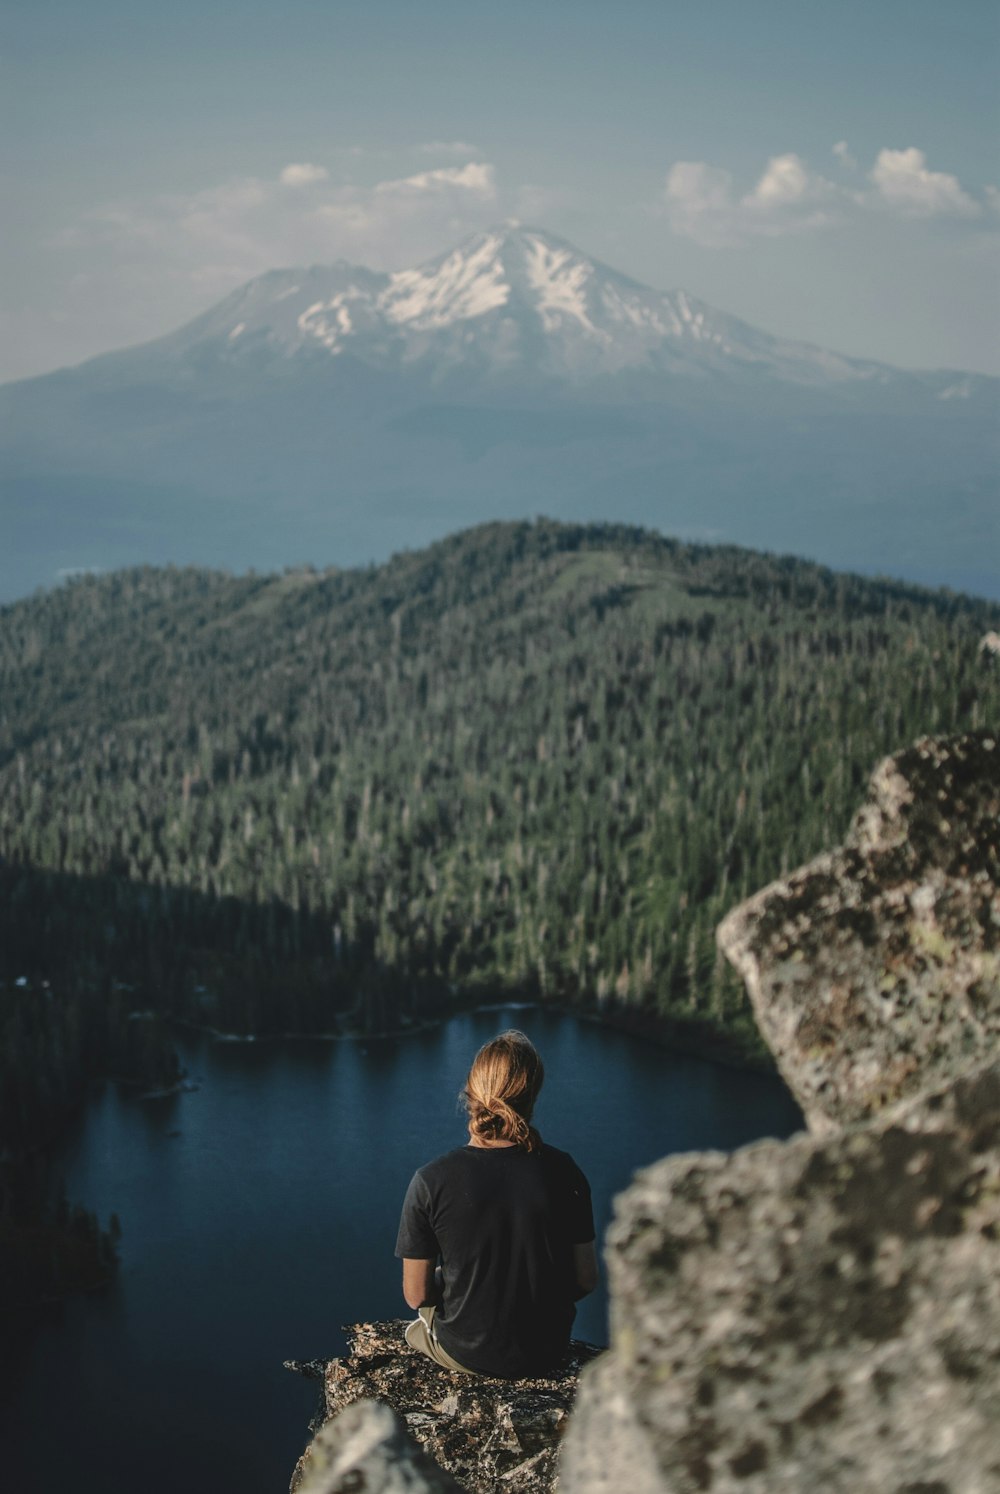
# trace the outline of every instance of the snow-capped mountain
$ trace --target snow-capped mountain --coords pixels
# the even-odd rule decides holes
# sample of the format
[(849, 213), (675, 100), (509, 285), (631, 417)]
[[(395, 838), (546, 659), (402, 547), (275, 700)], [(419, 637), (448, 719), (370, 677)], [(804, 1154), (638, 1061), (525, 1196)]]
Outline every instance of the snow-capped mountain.
[(458, 247), (415, 268), (384, 275), (345, 263), (271, 272), (252, 281), (170, 339), (178, 350), (212, 344), (235, 360), (317, 353), (335, 358), (347, 354), (376, 365), (431, 365), (436, 380), (459, 368), (503, 376), (530, 369), (533, 375), (577, 382), (628, 371), (700, 376), (712, 373), (765, 375), (811, 384), (863, 381), (885, 382), (894, 372), (879, 364), (852, 359), (812, 346), (775, 339), (681, 291), (658, 292), (584, 255), (567, 242), (540, 230), (510, 224), (473, 236)]
[(907, 372), (770, 336), (681, 292), (647, 288), (540, 230), (506, 224), (419, 266), (389, 274), (345, 264), (267, 272), (169, 336), (0, 390), (0, 598), (53, 582), (61, 569), (171, 560), (241, 567), (365, 562), (485, 519), (544, 514), (567, 519), (624, 519), (685, 537), (787, 551), (847, 567), (1000, 595), (996, 380), (955, 372)]

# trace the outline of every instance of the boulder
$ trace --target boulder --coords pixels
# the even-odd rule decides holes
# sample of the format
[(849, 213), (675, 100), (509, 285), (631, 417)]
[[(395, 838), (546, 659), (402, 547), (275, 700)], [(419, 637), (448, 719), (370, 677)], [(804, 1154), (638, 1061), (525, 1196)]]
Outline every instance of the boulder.
[(759, 1026), (814, 1133), (830, 1134), (837, 1126), (879, 1113), (947, 1081), (996, 1053), (1000, 1039), (1000, 752), (995, 736), (982, 732), (948, 740), (924, 739), (878, 766), (843, 846), (766, 888), (730, 913), (718, 928), (718, 943), (745, 980)]
[(971, 1494), (1000, 1489), (1000, 1068), (995, 1062), (918, 1101), (892, 1120), (848, 1128), (829, 1138), (758, 1143), (730, 1155), (707, 1153), (670, 1158), (644, 1171), (618, 1201), (608, 1244), (613, 1350), (585, 1373), (563, 1451), (560, 1487), (569, 1494), (606, 1491), (743, 1494)]

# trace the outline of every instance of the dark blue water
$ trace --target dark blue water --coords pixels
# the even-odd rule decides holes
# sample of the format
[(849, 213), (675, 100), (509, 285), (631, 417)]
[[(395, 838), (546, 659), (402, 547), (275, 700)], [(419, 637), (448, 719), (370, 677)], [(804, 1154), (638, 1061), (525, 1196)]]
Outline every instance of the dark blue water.
[[(545, 1139), (572, 1152), (592, 1182), (599, 1242), (610, 1218), (611, 1201), (637, 1168), (672, 1151), (733, 1147), (764, 1135), (786, 1136), (802, 1121), (780, 1081), (670, 1054), (650, 1043), (558, 1014), (508, 1009), (457, 1016), (440, 1028), (395, 1041), (229, 1044), (196, 1039), (183, 1054), (198, 1091), (140, 1104), (107, 1088), (64, 1157), (69, 1196), (122, 1221), (121, 1269), (111, 1289), (52, 1307), (0, 1405), (0, 1460), (6, 1488), (50, 1494), (69, 1486), (86, 1494), (175, 1494), (178, 1488), (270, 1494), (283, 1489), (304, 1443), (316, 1396), (312, 1385), (281, 1369), (283, 1358), (332, 1358), (346, 1346), (341, 1326), (356, 1320), (406, 1316), (393, 1249), (402, 1195), (415, 1167), (466, 1139), (456, 1098), (476, 1047), (510, 1024), (525, 1029), (541, 1051), (548, 1075), (535, 1118)], [(575, 1332), (593, 1342), (607, 1342), (604, 1288), (580, 1305)]]

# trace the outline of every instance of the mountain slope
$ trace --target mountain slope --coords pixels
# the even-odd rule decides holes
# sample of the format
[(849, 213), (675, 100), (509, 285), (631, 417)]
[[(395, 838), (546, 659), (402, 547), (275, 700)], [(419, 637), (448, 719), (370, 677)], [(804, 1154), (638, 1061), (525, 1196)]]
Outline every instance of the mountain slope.
[(170, 560), (265, 568), (286, 563), (357, 563), (430, 540), (472, 521), (544, 513), (575, 519), (622, 517), (693, 537), (731, 540), (1000, 595), (995, 379), (951, 373), (908, 373), (773, 338), (690, 297), (645, 288), (539, 230), (509, 227), (478, 236), (425, 265), (388, 276), (345, 264), (269, 272), (169, 337), (0, 390), (0, 493), (9, 543), (0, 558), (0, 595), (17, 595), (65, 568)]
[(0, 978), (52, 979), (60, 990), (113, 975), (189, 1017), (207, 1005), (220, 1027), (326, 1029), (349, 1008), (390, 1024), (462, 990), (528, 992), (584, 1003), (616, 1000), (680, 1019), (740, 1025), (743, 998), (714, 955), (713, 929), (724, 912), (753, 889), (839, 839), (875, 760), (919, 734), (991, 726), (1000, 718), (1000, 675), (976, 656), (980, 636), (1000, 623), (997, 607), (873, 582), (737, 550), (682, 546), (627, 527), (490, 524), (374, 569), (237, 579), (201, 571), (142, 570), (89, 579), (0, 611)]

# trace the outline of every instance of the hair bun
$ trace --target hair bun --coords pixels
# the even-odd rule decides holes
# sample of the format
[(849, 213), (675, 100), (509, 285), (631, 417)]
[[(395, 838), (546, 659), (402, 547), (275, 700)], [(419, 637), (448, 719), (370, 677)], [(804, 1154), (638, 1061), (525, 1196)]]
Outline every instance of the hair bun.
[(484, 1046), (477, 1055), (470, 1070), (463, 1096), (468, 1110), (470, 1134), (484, 1141), (509, 1143), (528, 1151), (534, 1151), (541, 1143), (538, 1133), (530, 1124), (533, 1108), (544, 1078), (544, 1069), (539, 1055), (525, 1035), (517, 1030), (510, 1030)]

